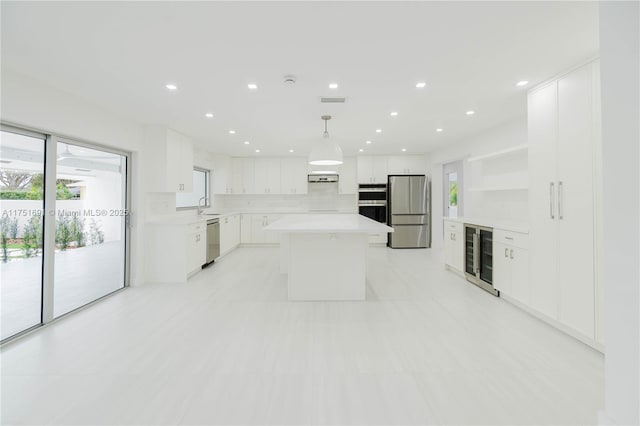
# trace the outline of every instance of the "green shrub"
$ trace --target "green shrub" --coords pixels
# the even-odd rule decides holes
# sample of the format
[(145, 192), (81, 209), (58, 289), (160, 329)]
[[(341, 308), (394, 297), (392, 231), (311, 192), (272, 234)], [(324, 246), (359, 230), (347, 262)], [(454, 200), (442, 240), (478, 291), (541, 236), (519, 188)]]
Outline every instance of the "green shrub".
[(90, 222), (89, 238), (92, 245), (101, 244), (104, 242), (104, 232), (100, 229), (100, 225), (92, 218)]
[(20, 191), (6, 190), (4, 191), (0, 191), (0, 199), (5, 200), (22, 200), (27, 199), (28, 192), (26, 191)]
[(14, 218), (9, 220), (8, 225), (8, 234), (11, 238), (15, 240), (17, 238), (18, 230), (18, 218)]
[(8, 259), (8, 250), (7, 243), (8, 243), (7, 239), (9, 232), (9, 224), (10, 218), (7, 216), (3, 216), (0, 220), (0, 245), (2, 252), (3, 256), (2, 261), (7, 263)]
[(27, 224), (23, 227), (23, 242), (22, 247), (25, 257), (29, 257), (35, 254), (40, 250), (42, 250), (42, 216), (32, 216)]
[(69, 244), (72, 240), (71, 224), (69, 218), (65, 216), (61, 216), (56, 222), (56, 242), (59, 246), (60, 250), (64, 251), (68, 248)]
[(84, 247), (86, 244), (86, 236), (84, 232), (84, 228), (85, 218), (81, 219), (77, 216), (73, 216), (70, 225), (70, 229), (72, 241), (76, 241), (78, 247)]

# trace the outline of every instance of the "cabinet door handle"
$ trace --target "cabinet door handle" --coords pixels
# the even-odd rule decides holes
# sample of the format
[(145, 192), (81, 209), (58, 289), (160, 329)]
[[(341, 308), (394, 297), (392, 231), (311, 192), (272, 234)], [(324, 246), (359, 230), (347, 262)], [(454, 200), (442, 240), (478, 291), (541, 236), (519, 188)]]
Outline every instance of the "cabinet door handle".
[(559, 180), (558, 185), (558, 216), (561, 221), (563, 218), (563, 182)]
[(505, 258), (508, 258), (508, 250), (510, 249), (505, 248)]
[(554, 196), (555, 191), (554, 182), (551, 182), (550, 185), (550, 217), (551, 219), (555, 219), (555, 216), (553, 202), (555, 197)]
[(479, 273), (479, 258), (480, 254), (479, 250), (478, 235), (479, 234), (475, 233), (473, 235), (473, 254), (474, 252), (473, 261), (473, 268), (475, 274)]
[(510, 259), (514, 259), (514, 252), (512, 248), (510, 251)]

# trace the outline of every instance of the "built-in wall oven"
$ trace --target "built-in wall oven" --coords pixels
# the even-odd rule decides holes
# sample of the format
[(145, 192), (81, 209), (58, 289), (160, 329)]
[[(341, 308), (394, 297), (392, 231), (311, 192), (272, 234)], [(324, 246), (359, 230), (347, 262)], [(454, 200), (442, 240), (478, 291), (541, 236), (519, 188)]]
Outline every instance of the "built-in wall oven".
[(386, 223), (387, 219), (387, 184), (359, 184), (358, 201), (358, 209), (360, 214), (381, 223)]
[(465, 275), (467, 280), (498, 297), (500, 292), (493, 287), (493, 261), (492, 257), (493, 245), (493, 229), (486, 227), (470, 224), (464, 224), (465, 256)]

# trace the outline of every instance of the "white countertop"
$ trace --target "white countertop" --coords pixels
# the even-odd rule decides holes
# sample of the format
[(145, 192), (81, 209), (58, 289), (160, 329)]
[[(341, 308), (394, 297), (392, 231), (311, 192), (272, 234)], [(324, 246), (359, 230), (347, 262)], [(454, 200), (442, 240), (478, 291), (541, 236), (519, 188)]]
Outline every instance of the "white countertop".
[(182, 226), (205, 222), (210, 218), (217, 218), (213, 216), (203, 216), (191, 215), (189, 216), (169, 216), (163, 217), (161, 216), (150, 219), (146, 222), (147, 224), (158, 225), (167, 225)]
[(393, 232), (393, 228), (365, 217), (358, 214), (296, 214), (287, 216), (272, 223), (263, 229), (267, 231), (313, 233), (358, 233), (373, 234)]
[(529, 227), (528, 223), (520, 221), (499, 220), (468, 217), (446, 217), (442, 220), (471, 224), (509, 231), (524, 233), (529, 233)]

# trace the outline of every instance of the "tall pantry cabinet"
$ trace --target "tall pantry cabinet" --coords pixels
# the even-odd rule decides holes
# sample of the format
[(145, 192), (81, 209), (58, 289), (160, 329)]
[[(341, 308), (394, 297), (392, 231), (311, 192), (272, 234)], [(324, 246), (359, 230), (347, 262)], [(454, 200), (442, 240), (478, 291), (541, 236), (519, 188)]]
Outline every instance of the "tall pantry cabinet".
[(590, 340), (602, 341), (602, 336), (596, 333), (596, 311), (598, 302), (596, 298), (596, 161), (600, 161), (598, 150), (600, 146), (599, 61), (593, 61), (531, 90), (528, 95), (529, 173), (531, 307)]

